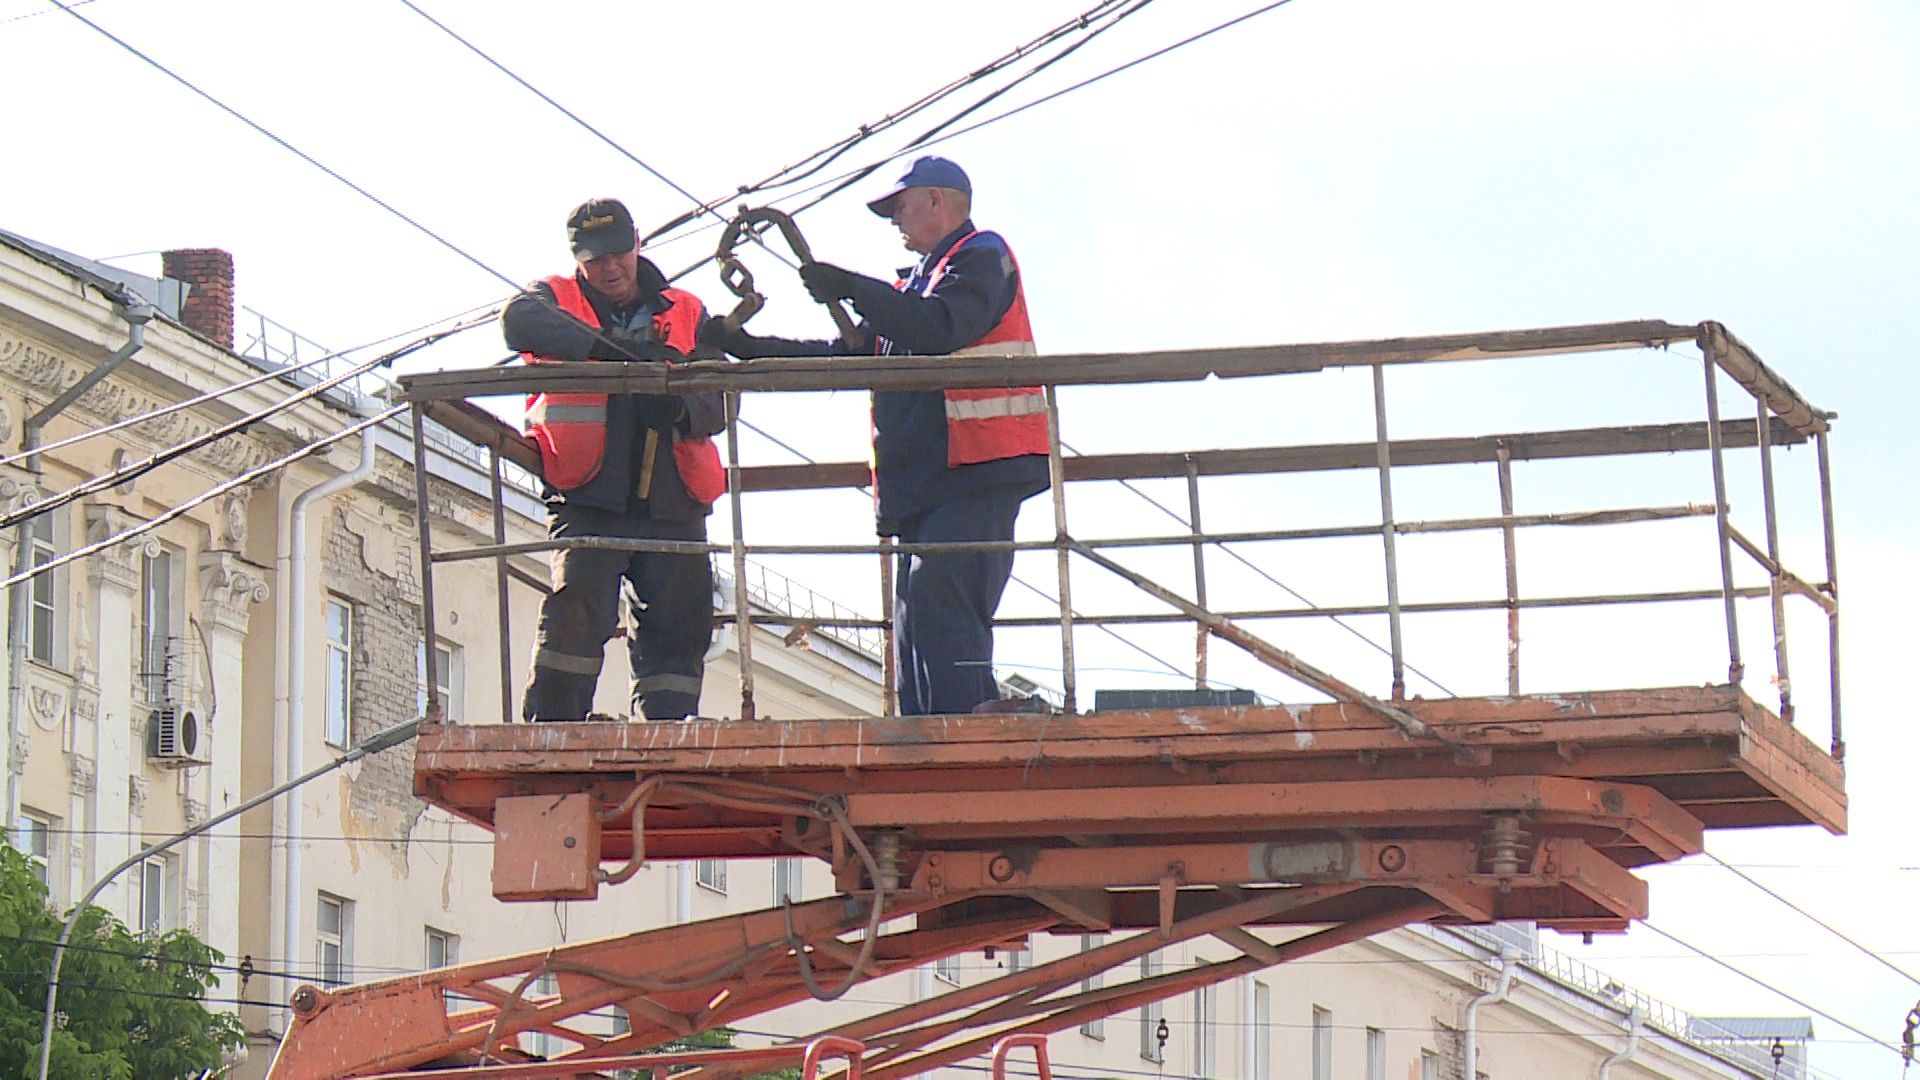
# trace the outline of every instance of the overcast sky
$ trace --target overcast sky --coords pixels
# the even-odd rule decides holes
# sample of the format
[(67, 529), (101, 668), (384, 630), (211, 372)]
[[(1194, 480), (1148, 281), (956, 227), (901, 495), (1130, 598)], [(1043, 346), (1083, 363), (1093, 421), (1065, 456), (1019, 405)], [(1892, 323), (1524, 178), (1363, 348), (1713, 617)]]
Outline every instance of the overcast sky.
[[(973, 173), (978, 223), (1005, 233), (1021, 261), (1042, 350), (1101, 351), (1353, 339), (1640, 319), (1723, 321), (1817, 405), (1839, 412), (1834, 447), (1847, 614), (1845, 665), (1853, 836), (1838, 840), (1812, 830), (1713, 836), (1711, 849), (1909, 971), (1920, 972), (1920, 852), (1910, 774), (1920, 746), (1904, 696), (1916, 545), (1910, 478), (1920, 223), (1920, 8), (1909, 1), (1847, 2), (1297, 0), (1164, 58), (940, 145)], [(336, 349), (500, 301), (515, 283), (568, 268), (560, 221), (582, 197), (614, 193), (650, 228), (690, 204), (395, 0), (296, 5), (198, 0), (93, 0), (77, 10), (468, 253), (456, 255), (40, 0), (0, 0), (0, 52), (7, 80), (0, 229), (153, 273), (158, 249), (212, 245), (235, 253), (241, 303)], [(420, 5), (679, 185), (710, 198), (771, 173), (1092, 6), (1095, 0), (930, 5), (469, 3)], [(1697, 356), (1604, 354), (1550, 368), (1486, 365), (1390, 375), (1395, 435), (1460, 434), (1698, 418)], [(1920, 989), (1716, 866), (1652, 869), (1655, 924), (1891, 1043)], [(1312, 376), (1250, 384), (1064, 393), (1066, 438), (1086, 451), (1370, 439), (1366, 378)], [(1721, 682), (1725, 641), (1711, 604), (1683, 610), (1529, 619), (1530, 689)], [(1541, 593), (1598, 591), (1717, 572), (1697, 528), (1648, 545), (1606, 536), (1528, 540), (1526, 586)], [(1560, 946), (1698, 1014), (1806, 1012), (1642, 929), (1619, 940)], [(983, 112), (987, 117), (1253, 9), (1254, 0), (1160, 0)], [(1521, 511), (1703, 500), (1698, 455), (1658, 465), (1519, 472)], [(1210, 488), (1207, 524), (1220, 529), (1366, 521), (1373, 477)], [(1409, 624), (1410, 659), (1453, 692), (1489, 694), (1504, 687), (1503, 617)], [(820, 460), (864, 457), (862, 394), (748, 401), (746, 416)], [(882, 187), (887, 171), (800, 218), (817, 256), (880, 276), (911, 259), (855, 196)], [(1263, 566), (1322, 603), (1374, 598), (1378, 548), (1331, 546), (1278, 553)], [(1404, 548), (1411, 596), (1498, 595), (1498, 554), (1433, 541)], [(1286, 623), (1262, 631), (1376, 693), (1386, 691), (1384, 662), (1342, 631)], [(1396, 491), (1404, 518), (1493, 513), (1491, 472), (1442, 472)], [(771, 507), (755, 536), (863, 536), (863, 496), (845, 493)], [(1821, 1075), (1898, 1077), (1899, 1056), (1818, 1018)], [(1809, 453), (1781, 455), (1793, 498), (1786, 542), (1809, 577), (1821, 577)], [(825, 337), (829, 326), (782, 267), (754, 263), (772, 302), (755, 328)], [(1793, 624), (1803, 721), (1826, 744), (1823, 625), (1800, 615)], [(1112, 532), (1172, 529), (1121, 493), (1089, 492), (1074, 525)], [(490, 328), (420, 356), (419, 366), (484, 364), (503, 351)], [(1045, 635), (1002, 637), (1001, 659), (1057, 684)], [(781, 565), (860, 608), (875, 607), (864, 576)], [(1755, 696), (1767, 701), (1763, 603), (1742, 608)], [(1221, 675), (1294, 700), (1312, 696), (1222, 654)], [(671, 273), (710, 251), (710, 230), (651, 250)], [(1258, 607), (1286, 602), (1222, 562), (1219, 585)], [(1090, 640), (1089, 663), (1153, 668), (1146, 657)], [(1188, 631), (1136, 638), (1179, 663), (1192, 654)], [(732, 301), (705, 267), (683, 282), (721, 309)], [(1166, 685), (1145, 673), (1087, 673), (1082, 683)], [(852, 150), (830, 175), (895, 149), (898, 138)], [(1094, 606), (1142, 608), (1089, 582), (1075, 591)], [(1022, 516), (1023, 535), (1052, 533), (1039, 500)], [(1750, 470), (1737, 476), (1736, 512), (1755, 513)], [(1138, 562), (1180, 582), (1181, 553)], [(756, 439), (751, 460), (793, 460)], [(1021, 566), (1050, 587), (1048, 556)]]

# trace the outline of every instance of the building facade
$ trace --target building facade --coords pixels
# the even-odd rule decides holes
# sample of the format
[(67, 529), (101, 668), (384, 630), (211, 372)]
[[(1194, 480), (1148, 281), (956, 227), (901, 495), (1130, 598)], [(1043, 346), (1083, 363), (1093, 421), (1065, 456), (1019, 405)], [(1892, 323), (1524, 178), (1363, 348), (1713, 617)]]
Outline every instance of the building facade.
[[(370, 416), (380, 387), (358, 379), (279, 411), (273, 407), (332, 369), (295, 367), (254, 342), (234, 350), (232, 261), (213, 251), (169, 253), (162, 279), (144, 278), (0, 233), (0, 474), (0, 510), (21, 520), (0, 532), (0, 563), (18, 572), (93, 550), (13, 588), (8, 603), (6, 824), (64, 909), (115, 864), (284, 780), (336, 759), (365, 738), (422, 712), (427, 649), (450, 721), (499, 723), (519, 699), (546, 567), (537, 558), (516, 561), (503, 603), (491, 561), (442, 564), (435, 577), (435, 642), (424, 642), (417, 513), (449, 544), (492, 540), (491, 462), (450, 433), (429, 431), (428, 507), (417, 507), (410, 432), (398, 421), (381, 424), (278, 468), (274, 463)], [(761, 908), (831, 891), (826, 867), (801, 858), (650, 865), (594, 903), (503, 905), (490, 895), (488, 835), (413, 797), (411, 752), (404, 746), (347, 766), (205, 835), (148, 858), (103, 889), (97, 901), (137, 928), (190, 928), (227, 956), (214, 1005), (236, 1009), (254, 1040), (231, 1076), (263, 1076), (287, 1014), (281, 1004), (298, 983), (344, 983)], [(1056, 1035), (1051, 1045), (1060, 1075), (1458, 1079), (1470, 1046), (1484, 1076), (1770, 1077), (1740, 1055), (1737, 1023), (1716, 1020), (1712, 1039), (1688, 1030), (1687, 1018), (1541, 950), (1529, 934), (1407, 929)], [(796, 637), (755, 629), (756, 697), (761, 715), (797, 718), (875, 714), (880, 670), (871, 639), (822, 631)], [(767, 1016), (737, 1037), (746, 1045), (804, 1033), (1099, 944), (1079, 935), (1035, 938), (1028, 949), (962, 957)], [(734, 714), (738, 676), (731, 630), (715, 636), (703, 712)], [(143, 474), (66, 500), (71, 489), (258, 413), (261, 418)], [(533, 540), (545, 534), (539, 502), (523, 484), (506, 485), (508, 540)], [(775, 612), (811, 601), (803, 588), (756, 567), (751, 601)], [(616, 640), (603, 670), (600, 707), (624, 712), (625, 663)], [(1214, 960), (1202, 945), (1173, 947), (1142, 962), (1151, 971)]]

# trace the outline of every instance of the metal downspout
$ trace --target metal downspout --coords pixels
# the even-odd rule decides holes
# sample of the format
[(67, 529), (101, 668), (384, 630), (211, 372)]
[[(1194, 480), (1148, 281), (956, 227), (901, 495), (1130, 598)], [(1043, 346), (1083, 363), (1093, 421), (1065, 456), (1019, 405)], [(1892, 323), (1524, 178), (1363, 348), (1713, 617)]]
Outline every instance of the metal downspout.
[[(281, 732), (285, 777), (296, 777), (304, 773), (304, 745), (305, 657), (308, 620), (306, 610), (307, 514), (313, 503), (358, 484), (372, 474), (376, 458), (377, 426), (363, 430), (360, 463), (354, 470), (321, 482), (295, 498), (281, 535), (287, 538), (284, 574), (287, 626), (285, 725)], [(303, 832), (302, 799), (296, 798), (287, 802), (283, 838), (281, 947), (278, 951), (285, 985), (282, 1000), (289, 1000), (300, 981), (301, 913), (304, 909), (301, 861)], [(363, 397), (355, 411), (370, 416)]]
[[(112, 297), (128, 327), (128, 339), (120, 348), (23, 423), (21, 449), (28, 453), (23, 459), (24, 467), (37, 478), (43, 470), (37, 451), (46, 424), (143, 348), (145, 324), (156, 314), (152, 306), (134, 294), (123, 291)], [(20, 720), (24, 707), (24, 682), (31, 583), (22, 581), (10, 591), (8, 629), (8, 698), (6, 710), (6, 758), (8, 762), (4, 808), (6, 837), (16, 835), (20, 804), (20, 780), (12, 766), (12, 755), (16, 752)], [(31, 570), (30, 520), (21, 522), (16, 531), (14, 575)]]
[(1646, 1014), (1645, 1009), (1641, 1006), (1636, 1004), (1628, 1012), (1628, 1040), (1626, 1046), (1606, 1059), (1600, 1067), (1597, 1080), (1609, 1080), (1613, 1067), (1632, 1058), (1636, 1051)]
[(1470, 1080), (1477, 1076), (1477, 1029), (1478, 1011), (1482, 1005), (1499, 1003), (1505, 1000), (1511, 987), (1513, 972), (1519, 960), (1519, 954), (1508, 947), (1503, 947), (1496, 961), (1500, 971), (1498, 983), (1492, 991), (1478, 996), (1467, 1004), (1463, 1028), (1463, 1075)]

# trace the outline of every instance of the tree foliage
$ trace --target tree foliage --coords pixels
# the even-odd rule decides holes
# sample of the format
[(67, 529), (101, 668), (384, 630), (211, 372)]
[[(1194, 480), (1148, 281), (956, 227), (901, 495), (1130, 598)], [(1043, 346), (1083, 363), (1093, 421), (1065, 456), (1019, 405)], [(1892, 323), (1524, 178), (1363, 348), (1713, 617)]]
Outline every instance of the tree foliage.
[[(71, 1080), (181, 1080), (221, 1066), (225, 1053), (244, 1044), (244, 1032), (234, 1014), (209, 1012), (202, 999), (216, 980), (213, 966), (225, 958), (185, 930), (134, 934), (104, 909), (89, 906), (78, 921), (63, 961), (48, 1075)], [(33, 1077), (37, 1071), (48, 971), (63, 919), (48, 906), (48, 890), (36, 877), (27, 857), (0, 843), (0, 1077)]]

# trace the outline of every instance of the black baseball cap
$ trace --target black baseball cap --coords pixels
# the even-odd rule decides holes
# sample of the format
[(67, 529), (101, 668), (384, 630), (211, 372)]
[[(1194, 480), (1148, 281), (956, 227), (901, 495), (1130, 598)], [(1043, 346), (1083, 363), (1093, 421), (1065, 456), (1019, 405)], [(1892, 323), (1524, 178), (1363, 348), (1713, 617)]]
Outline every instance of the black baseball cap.
[(567, 236), (576, 260), (585, 261), (596, 257), (633, 251), (636, 245), (635, 224), (627, 208), (618, 200), (609, 198), (595, 198), (587, 201), (574, 209), (567, 218)]

